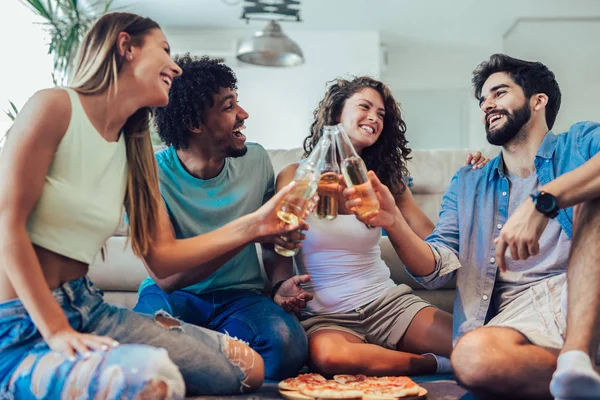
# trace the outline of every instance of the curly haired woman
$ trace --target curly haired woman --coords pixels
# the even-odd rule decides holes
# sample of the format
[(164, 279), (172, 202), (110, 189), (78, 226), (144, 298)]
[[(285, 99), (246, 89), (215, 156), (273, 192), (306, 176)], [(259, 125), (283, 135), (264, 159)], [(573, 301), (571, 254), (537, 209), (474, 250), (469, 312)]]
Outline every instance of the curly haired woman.
[[(340, 197), (338, 217), (331, 221), (309, 216), (306, 221), (310, 227), (296, 260), (300, 274), (310, 274), (311, 280), (303, 287), (315, 297), (302, 312), (302, 323), (309, 337), (309, 356), (311, 368), (325, 374), (410, 375), (450, 372), (449, 356), (452, 348), (452, 318), (450, 314), (435, 307), (412, 293), (412, 289), (405, 284), (396, 285), (390, 277), (390, 270), (382, 259), (379, 245), (381, 230), (367, 226), (358, 220)], [(409, 175), (406, 164), (411, 151), (405, 136), (406, 126), (397, 103), (388, 87), (381, 82), (368, 77), (358, 77), (350, 81), (339, 79), (329, 86), (325, 96), (315, 111), (310, 133), (304, 143), (305, 155), (310, 154), (321, 135), (323, 126), (341, 123), (358, 153), (364, 160), (368, 169), (373, 171), (391, 190), (399, 207), (414, 232), (424, 238), (432, 232), (434, 225), (418, 207), (407, 185)], [(292, 179), (299, 164), (288, 165), (277, 178), (277, 189), (283, 188)], [(487, 161), (479, 154), (467, 158), (477, 169)]]

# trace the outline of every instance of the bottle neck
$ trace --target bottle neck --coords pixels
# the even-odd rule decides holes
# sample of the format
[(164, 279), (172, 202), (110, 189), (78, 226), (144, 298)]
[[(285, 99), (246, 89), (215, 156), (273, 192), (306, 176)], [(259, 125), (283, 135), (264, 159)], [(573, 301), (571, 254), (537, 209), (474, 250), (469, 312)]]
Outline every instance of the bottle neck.
[(337, 130), (335, 133), (336, 144), (337, 146), (337, 150), (340, 156), (340, 159), (343, 160), (352, 157), (359, 157), (359, 155), (346, 133), (342, 130)]

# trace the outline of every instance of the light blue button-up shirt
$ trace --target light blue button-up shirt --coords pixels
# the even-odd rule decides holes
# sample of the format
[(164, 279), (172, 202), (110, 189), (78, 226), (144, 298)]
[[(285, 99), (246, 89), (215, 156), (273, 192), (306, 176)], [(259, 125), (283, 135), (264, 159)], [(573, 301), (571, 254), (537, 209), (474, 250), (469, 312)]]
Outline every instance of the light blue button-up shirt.
[[(454, 305), (453, 326), (453, 342), (465, 333), (486, 323), (496, 277), (497, 265), (495, 257), (496, 248), (494, 242), (508, 218), (509, 183), (500, 154), (479, 171), (467, 166), (462, 168), (455, 174), (447, 191), (444, 196), (438, 222), (433, 232), (426, 240), (434, 252), (436, 264), (433, 274), (413, 278), (427, 289), (437, 289), (457, 275), (457, 292)], [(593, 122), (582, 122), (574, 125), (566, 132), (558, 135), (550, 132), (544, 138), (537, 152), (534, 163), (540, 185), (545, 185), (559, 176), (579, 167), (600, 151), (600, 124)], [(572, 208), (561, 210), (556, 218), (568, 237), (572, 238)]]

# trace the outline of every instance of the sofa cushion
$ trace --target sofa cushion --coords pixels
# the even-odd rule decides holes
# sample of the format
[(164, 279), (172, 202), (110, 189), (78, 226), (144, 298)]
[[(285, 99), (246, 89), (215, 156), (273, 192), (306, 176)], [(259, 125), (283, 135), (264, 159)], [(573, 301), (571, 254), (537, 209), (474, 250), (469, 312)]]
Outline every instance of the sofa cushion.
[(443, 194), (449, 186), (452, 178), (459, 168), (465, 165), (466, 156), (470, 152), (481, 151), (483, 155), (492, 158), (496, 156), (499, 150), (492, 147), (477, 149), (459, 149), (437, 150), (420, 150), (412, 152), (412, 158), (408, 163), (407, 167), (411, 176), (414, 178), (413, 183), (412, 192), (419, 194)]
[(286, 166), (292, 163), (299, 161), (304, 153), (303, 148), (295, 148), (290, 150), (282, 149), (268, 150), (268, 154), (273, 165), (275, 176)]

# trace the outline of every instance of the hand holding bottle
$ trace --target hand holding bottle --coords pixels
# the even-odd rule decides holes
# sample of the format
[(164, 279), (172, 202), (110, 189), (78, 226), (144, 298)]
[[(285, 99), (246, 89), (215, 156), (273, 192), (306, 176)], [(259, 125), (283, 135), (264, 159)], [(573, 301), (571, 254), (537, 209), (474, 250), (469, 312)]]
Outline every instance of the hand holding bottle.
[[(357, 218), (362, 222), (368, 225), (373, 226), (381, 227), (388, 230), (395, 222), (398, 215), (400, 215), (400, 211), (396, 205), (395, 199), (388, 187), (381, 182), (373, 171), (368, 171), (368, 175), (369, 182), (379, 204), (379, 208), (367, 214), (359, 215), (357, 213)], [(355, 186), (351, 188), (345, 187), (343, 190), (343, 194), (346, 199), (345, 206), (350, 209), (360, 209), (363, 203), (363, 198), (359, 195)]]
[(367, 170), (364, 161), (357, 153), (344, 130), (341, 124), (338, 124), (335, 131), (334, 131), (337, 149), (341, 159), (341, 168), (345, 183), (348, 188), (354, 188), (353, 196), (361, 198), (361, 202), (351, 208), (358, 217), (365, 219), (372, 213), (376, 213), (379, 208), (379, 204), (370, 181), (367, 175)]
[[(277, 215), (284, 223), (298, 225), (298, 220), (305, 217), (314, 205), (313, 197), (315, 196), (319, 180), (321, 176), (321, 172), (319, 163), (324, 150), (329, 146), (329, 139), (323, 138), (305, 161), (300, 164), (295, 173), (294, 178), (294, 187), (282, 198), (280, 203), (277, 208)], [(289, 257), (294, 256), (297, 252), (297, 248), (293, 249), (287, 249), (282, 246), (275, 245), (275, 251), (280, 255)]]
[(306, 215), (302, 214), (289, 222), (285, 222), (277, 215), (280, 208), (280, 204), (287, 195), (296, 189), (296, 182), (292, 181), (277, 193), (266, 203), (253, 213), (251, 214), (252, 218), (252, 222), (255, 226), (256, 232), (255, 236), (257, 242), (273, 242), (272, 236), (279, 236), (308, 226), (303, 222)]

